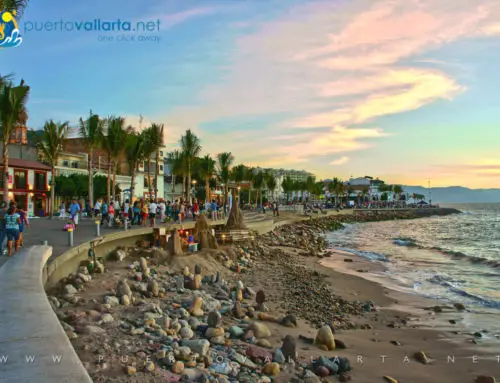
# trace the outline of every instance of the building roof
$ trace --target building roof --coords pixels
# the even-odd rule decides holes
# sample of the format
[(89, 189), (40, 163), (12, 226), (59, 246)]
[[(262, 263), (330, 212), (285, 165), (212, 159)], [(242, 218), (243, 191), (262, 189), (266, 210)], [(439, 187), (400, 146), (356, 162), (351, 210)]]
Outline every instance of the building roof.
[[(9, 167), (18, 168), (32, 169), (50, 171), (51, 167), (47, 165), (37, 161), (19, 159), (9, 158), (8, 162), (9, 166)], [(0, 159), (0, 165), (3, 165), (3, 159)]]

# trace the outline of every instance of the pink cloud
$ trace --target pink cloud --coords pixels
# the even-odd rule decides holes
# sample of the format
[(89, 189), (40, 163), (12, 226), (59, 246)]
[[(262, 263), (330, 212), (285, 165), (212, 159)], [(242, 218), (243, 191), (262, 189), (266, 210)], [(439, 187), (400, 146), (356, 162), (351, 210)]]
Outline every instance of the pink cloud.
[(330, 161), (330, 165), (332, 165), (336, 166), (344, 164), (348, 162), (349, 160), (350, 159), (346, 156), (344, 156), (340, 158), (332, 161), (331, 163)]
[[(264, 116), (279, 113), (294, 117), (250, 133), (242, 146), (233, 132), (223, 136), (202, 132), (212, 148), (221, 138), (239, 156), (252, 159), (257, 157), (259, 163), (271, 165), (283, 160), (282, 166), (307, 161), (319, 156), (333, 156), (370, 147), (387, 135), (382, 128), (358, 128), (359, 124), (370, 123), (378, 117), (414, 110), (439, 100), (452, 100), (467, 89), (441, 67), (437, 70), (412, 67), (411, 58), (425, 53), (431, 61), (432, 50), (456, 40), (499, 33), (500, 2), (493, 0), (483, 0), (480, 6), (469, 0), (409, 0), (400, 2), (389, 0), (354, 0), (347, 2), (312, 2), (293, 8), (278, 20), (261, 25), (258, 31), (238, 39), (233, 57), (222, 82), (205, 88), (202, 92), (203, 106), (179, 109), (169, 118), (181, 126), (196, 126), (204, 122), (239, 116)], [(315, 128), (328, 128), (320, 133), (290, 131), (292, 127)]]

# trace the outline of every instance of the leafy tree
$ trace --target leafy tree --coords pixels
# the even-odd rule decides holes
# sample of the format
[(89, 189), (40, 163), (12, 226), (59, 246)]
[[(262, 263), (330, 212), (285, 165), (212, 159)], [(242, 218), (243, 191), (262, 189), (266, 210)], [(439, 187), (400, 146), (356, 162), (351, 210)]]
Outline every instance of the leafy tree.
[(43, 128), (43, 134), (36, 140), (38, 140), (36, 144), (38, 152), (44, 162), (50, 165), (52, 174), (51, 182), (50, 211), (50, 219), (53, 218), (55, 207), (55, 183), (56, 179), (55, 174), (56, 174), (55, 169), (60, 156), (63, 150), (63, 145), (68, 129), (68, 122), (56, 123), (51, 120), (46, 122)]
[(4, 180), (3, 201), (8, 202), (9, 177), (8, 172), (9, 155), (8, 150), (11, 134), (14, 128), (20, 123), (25, 123), (27, 119), (26, 105), (30, 91), (30, 87), (25, 84), (24, 80), (20, 81), (19, 85), (14, 85), (8, 77), (0, 77), (0, 131), (2, 136), (3, 150), (3, 164)]
[(168, 153), (167, 158), (167, 163), (170, 168), (172, 176), (172, 195), (175, 191), (176, 177), (185, 175), (185, 169), (184, 165), (185, 163), (182, 151), (176, 150), (173, 151)]

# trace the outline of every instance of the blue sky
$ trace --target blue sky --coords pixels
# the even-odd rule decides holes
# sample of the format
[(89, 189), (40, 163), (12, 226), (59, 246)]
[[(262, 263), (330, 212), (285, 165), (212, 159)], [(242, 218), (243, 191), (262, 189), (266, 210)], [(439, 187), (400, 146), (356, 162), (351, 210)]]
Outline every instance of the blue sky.
[[(391, 0), (311, 1), (290, 0), (284, 1), (114, 1), (65, 2), (45, 0), (41, 2), (32, 1), (19, 23), (24, 40), (20, 47), (1, 50), (0, 73), (14, 73), (17, 78), (23, 78), (33, 87), (29, 104), (30, 128), (40, 128), (47, 119), (67, 120), (74, 124), (91, 109), (104, 116), (112, 114), (125, 116), (129, 123), (137, 127), (140, 113), (144, 116), (144, 123), (157, 122), (166, 124), (168, 145), (175, 146), (185, 129), (192, 129), (200, 136), (205, 152), (232, 151), (238, 161), (253, 165), (307, 169), (323, 178), (374, 175), (393, 183), (425, 184), (430, 177), (435, 185), (463, 185), (473, 187), (500, 187), (500, 159), (496, 145), (500, 137), (497, 114), (500, 100), (496, 95), (500, 80), (497, 67), (500, 57), (500, 4), (493, 0), (470, 1), (424, 0), (399, 2)], [(66, 32), (26, 31), (24, 25), (62, 19), (69, 22), (84, 22), (93, 20), (160, 21), (160, 31), (143, 33), (158, 41), (116, 41), (122, 34), (118, 32)], [(112, 36), (114, 41), (98, 41), (101, 35)], [(141, 33), (127, 34), (137, 39)]]

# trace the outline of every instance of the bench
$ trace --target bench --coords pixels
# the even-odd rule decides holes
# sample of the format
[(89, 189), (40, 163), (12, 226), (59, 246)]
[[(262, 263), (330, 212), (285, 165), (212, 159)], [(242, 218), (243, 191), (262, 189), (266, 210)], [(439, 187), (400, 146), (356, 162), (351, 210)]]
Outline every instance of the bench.
[(250, 232), (249, 230), (231, 230), (227, 231), (220, 231), (216, 232), (216, 237), (218, 241), (225, 242), (236, 242), (248, 240), (253, 238), (253, 236)]

